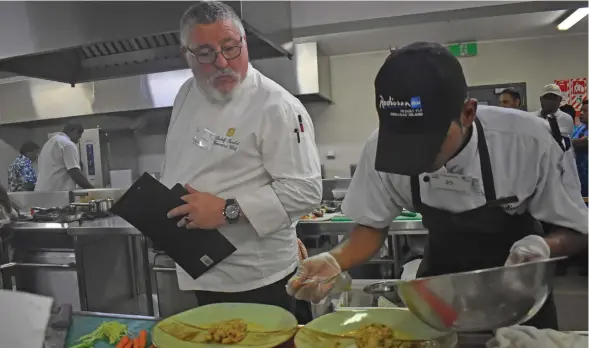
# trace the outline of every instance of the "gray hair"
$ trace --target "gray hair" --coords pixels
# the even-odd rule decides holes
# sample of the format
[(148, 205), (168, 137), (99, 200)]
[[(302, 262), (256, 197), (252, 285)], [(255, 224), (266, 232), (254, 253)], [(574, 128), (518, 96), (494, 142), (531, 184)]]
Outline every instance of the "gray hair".
[(195, 25), (202, 24), (209, 24), (224, 20), (231, 20), (239, 31), (242, 36), (246, 34), (241, 20), (230, 6), (220, 1), (202, 1), (187, 8), (180, 21), (180, 40), (182, 45), (186, 47), (190, 31)]

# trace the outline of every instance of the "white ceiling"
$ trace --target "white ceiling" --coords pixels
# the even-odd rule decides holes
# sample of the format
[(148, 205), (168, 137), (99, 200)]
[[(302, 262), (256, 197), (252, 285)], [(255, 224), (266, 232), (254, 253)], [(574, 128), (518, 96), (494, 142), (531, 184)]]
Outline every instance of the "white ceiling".
[(297, 41), (318, 41), (321, 47), (327, 55), (337, 55), (386, 50), (391, 47), (404, 45), (417, 41), (429, 41), (441, 43), (446, 43), (476, 41), (490, 41), (548, 36), (553, 35), (567, 35), (573, 33), (587, 33), (588, 27), (587, 17), (566, 32), (559, 32), (555, 27), (565, 15), (565, 11), (551, 11), (499, 16), (419, 24), (361, 31), (329, 34), (302, 38), (298, 38)]

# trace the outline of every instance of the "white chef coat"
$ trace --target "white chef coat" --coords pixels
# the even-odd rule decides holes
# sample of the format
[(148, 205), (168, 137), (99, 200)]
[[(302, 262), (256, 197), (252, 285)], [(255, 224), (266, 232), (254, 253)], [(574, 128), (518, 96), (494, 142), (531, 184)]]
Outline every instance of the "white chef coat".
[[(179, 286), (181, 290), (202, 290), (224, 292), (239, 292), (255, 289), (279, 281), (295, 270), (298, 263), (298, 249), (295, 227), (300, 216), (307, 214), (320, 204), (322, 193), (320, 163), (315, 141), (312, 121), (301, 102), (273, 81), (264, 76), (250, 65), (245, 79), (233, 99), (224, 106), (211, 104), (200, 91), (193, 77), (184, 83), (175, 100), (166, 141), (162, 181), (168, 187), (188, 183), (196, 189), (225, 198), (235, 198), (249, 222), (223, 226), (219, 230), (238, 249), (235, 253), (212, 268), (195, 281), (181, 268), (177, 267)], [(210, 151), (194, 144), (194, 136), (198, 139), (205, 129), (217, 135)], [(302, 117), (304, 128), (298, 144), (294, 129), (299, 127), (298, 114)]]
[(77, 145), (71, 141), (66, 134), (59, 132), (48, 140), (44, 145), (40, 152), (38, 159), (38, 167), (37, 182), (35, 187), (35, 191), (68, 191), (76, 188), (76, 184), (67, 171), (74, 168), (80, 169), (80, 157)]
[[(570, 138), (574, 129), (574, 121), (572, 117), (568, 114), (558, 109), (554, 115), (558, 124), (561, 133), (563, 137), (567, 137)], [(541, 114), (541, 110), (532, 113), (536, 116), (542, 118)]]
[[(572, 151), (563, 152), (552, 136), (547, 122), (528, 113), (513, 109), (488, 106), (478, 106), (477, 117), (483, 126), (489, 151), (497, 199), (516, 195), (520, 201), (501, 206), (509, 214), (520, 214), (527, 211), (538, 220), (569, 228), (587, 235), (588, 229), (588, 211), (580, 194), (580, 184)], [(415, 210), (411, 196), (410, 177), (401, 175), (378, 172), (374, 170), (378, 131), (374, 131), (368, 140), (342, 206), (343, 213), (360, 224), (379, 229), (387, 227), (402, 209)], [(477, 140), (477, 127), (473, 123), (473, 134), (465, 148), (436, 173), (447, 172), (472, 177), (473, 183), (469, 191), (457, 191), (432, 187), (432, 181), (423, 182), (424, 173), (420, 175), (421, 201), (427, 205), (455, 213), (459, 213), (481, 207), (485, 202)]]

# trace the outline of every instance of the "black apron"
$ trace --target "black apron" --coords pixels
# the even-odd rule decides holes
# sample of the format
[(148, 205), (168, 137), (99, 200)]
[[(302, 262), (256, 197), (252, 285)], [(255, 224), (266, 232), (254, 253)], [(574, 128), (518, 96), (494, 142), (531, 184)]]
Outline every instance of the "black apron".
[[(540, 223), (528, 213), (511, 215), (505, 212), (501, 205), (509, 202), (510, 198), (496, 199), (494, 182), (489, 153), (482, 126), (479, 120), (475, 118), (478, 137), (478, 146), (483, 185), (487, 204), (481, 207), (460, 213), (454, 213), (428, 206), (421, 201), (420, 195), (419, 178), (415, 176), (411, 177), (411, 189), (414, 208), (423, 216), (423, 225), (429, 232), (423, 259), (418, 270), (417, 277), (424, 277), (503, 266), (509, 254), (511, 246), (517, 241), (528, 235), (535, 234), (541, 235), (543, 231)], [(536, 316), (524, 324), (541, 329), (545, 328), (558, 329), (556, 310), (551, 294)], [(428, 180), (426, 175), (424, 181)]]

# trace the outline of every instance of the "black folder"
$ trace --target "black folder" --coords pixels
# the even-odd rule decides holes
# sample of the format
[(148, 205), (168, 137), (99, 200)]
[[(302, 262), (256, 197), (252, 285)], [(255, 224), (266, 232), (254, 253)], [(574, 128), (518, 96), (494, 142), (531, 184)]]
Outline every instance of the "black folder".
[(167, 218), (167, 212), (185, 203), (180, 197), (188, 192), (180, 185), (181, 190), (176, 185), (172, 191), (159, 182), (148, 173), (144, 173), (125, 193), (113, 206), (111, 211), (127, 221), (159, 247), (194, 279), (198, 278), (208, 270), (235, 252), (236, 248), (218, 230), (192, 229), (181, 228), (176, 225), (180, 218), (171, 219)]

